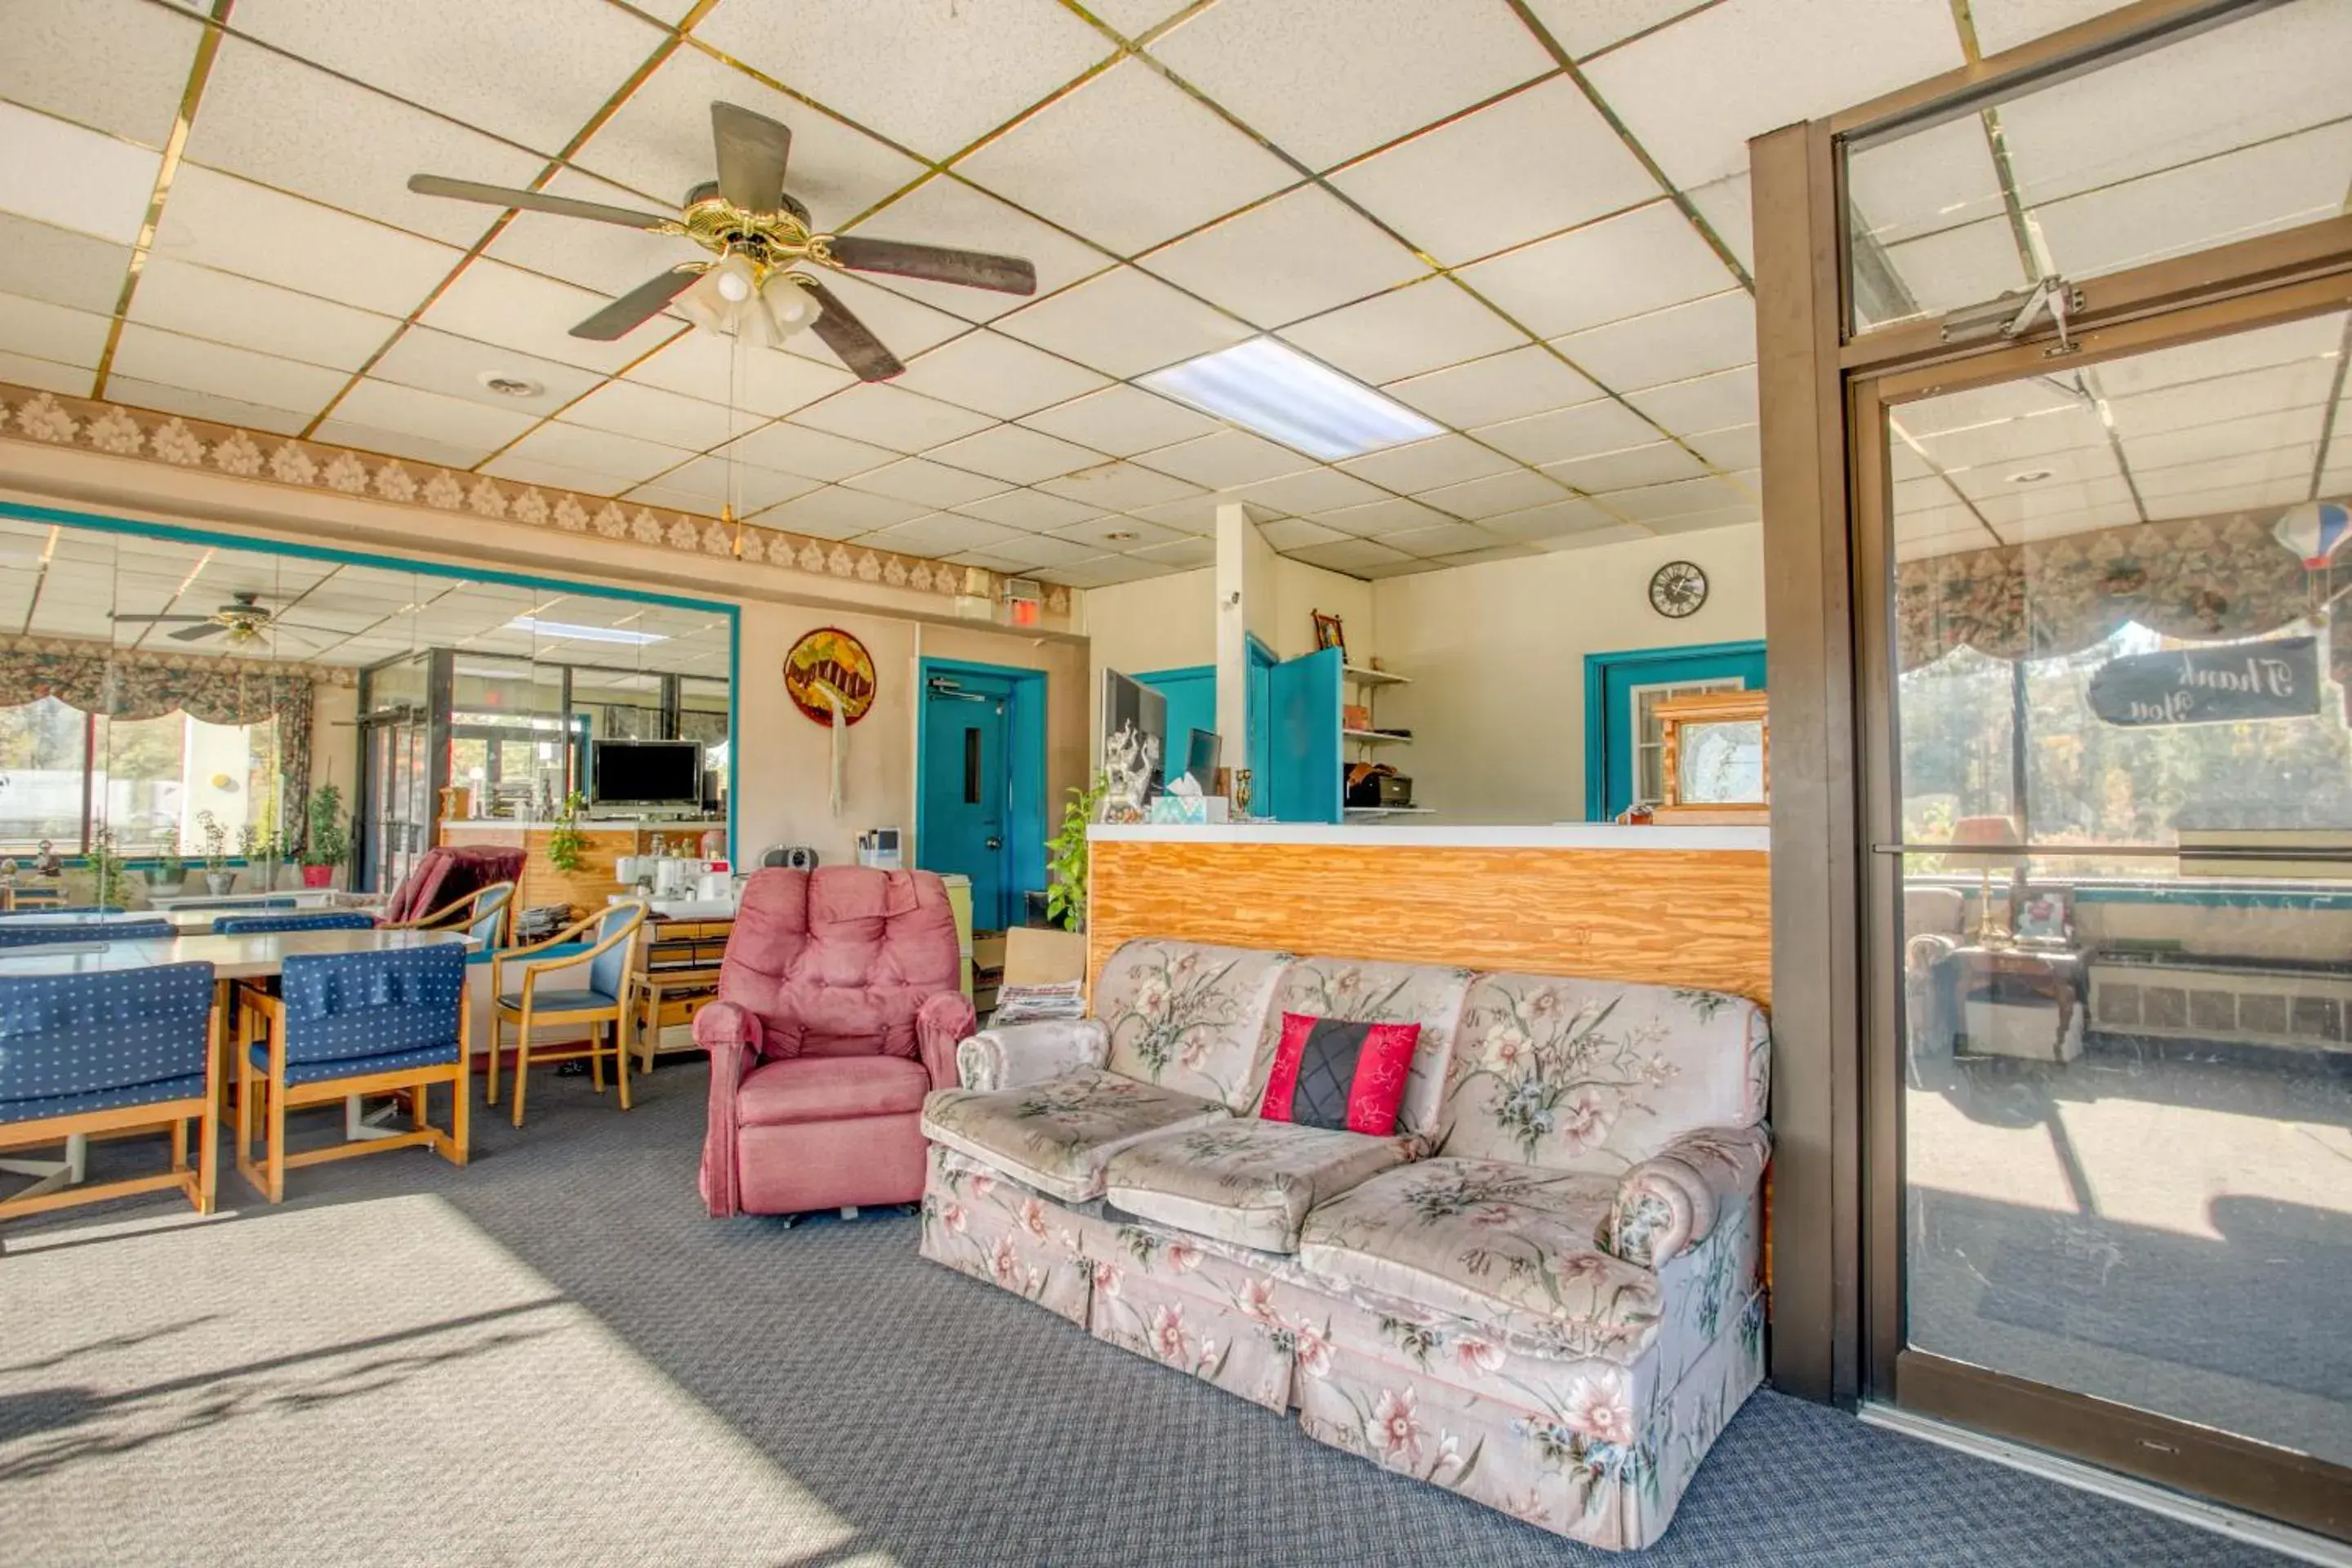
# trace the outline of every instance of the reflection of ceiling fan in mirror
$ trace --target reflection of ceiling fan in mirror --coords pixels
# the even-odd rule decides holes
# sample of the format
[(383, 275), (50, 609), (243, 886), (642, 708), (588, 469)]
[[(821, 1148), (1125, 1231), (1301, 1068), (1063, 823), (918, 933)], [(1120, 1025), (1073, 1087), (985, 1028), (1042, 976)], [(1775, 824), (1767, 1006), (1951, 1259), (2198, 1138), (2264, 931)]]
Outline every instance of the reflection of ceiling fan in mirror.
[(719, 259), (683, 262), (625, 294), (571, 329), (572, 335), (601, 342), (618, 339), (677, 300), (683, 311), (706, 328), (746, 333), (777, 345), (791, 332), (808, 327), (864, 381), (881, 381), (898, 374), (904, 365), (807, 268), (869, 271), (1028, 296), (1036, 289), (1034, 266), (1019, 258), (813, 230), (807, 207), (783, 191), (791, 131), (780, 122), (728, 103), (711, 104), (719, 178), (690, 190), (677, 216), (646, 214), (598, 203), (427, 174), (412, 175), (408, 188), (425, 194), (607, 223), (692, 239)]
[(197, 642), (226, 635), (229, 647), (247, 647), (261, 641), (267, 633), (298, 632), (301, 629), (278, 624), (273, 611), (258, 603), (260, 595), (257, 592), (233, 591), (230, 602), (207, 614), (116, 614), (110, 618), (118, 624), (182, 624), (180, 629), (165, 634), (175, 641)]

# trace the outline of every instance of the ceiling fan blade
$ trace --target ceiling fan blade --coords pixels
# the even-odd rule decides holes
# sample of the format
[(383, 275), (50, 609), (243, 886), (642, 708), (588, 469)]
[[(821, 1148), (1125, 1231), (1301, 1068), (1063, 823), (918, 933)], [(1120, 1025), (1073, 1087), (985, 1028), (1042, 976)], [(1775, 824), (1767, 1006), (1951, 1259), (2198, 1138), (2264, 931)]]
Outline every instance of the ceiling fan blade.
[(157, 614), (114, 614), (110, 618), (118, 623), (184, 623), (211, 622), (211, 616)]
[(408, 187), (418, 194), (477, 202), (488, 205), (588, 219), (651, 231), (672, 220), (665, 216), (641, 213), (604, 204), (419, 173), (409, 177)]
[(1025, 258), (858, 236), (831, 237), (828, 247), (832, 258), (845, 268), (896, 275), (1025, 296), (1035, 293), (1036, 279), (1034, 265)]
[(694, 283), (700, 274), (689, 266), (660, 274), (620, 297), (569, 330), (572, 336), (603, 342), (616, 341), (660, 311), (674, 298)]
[(188, 627), (167, 634), (172, 639), (190, 642), (205, 639), (224, 633), (228, 629), (217, 623), (208, 621), (205, 625)]
[(755, 214), (773, 213), (781, 209), (792, 132), (779, 121), (730, 104), (714, 101), (711, 110), (719, 190), (729, 203)]
[(884, 381), (900, 374), (906, 367), (837, 297), (819, 281), (805, 279), (802, 285), (821, 305), (821, 312), (810, 329), (864, 382)]

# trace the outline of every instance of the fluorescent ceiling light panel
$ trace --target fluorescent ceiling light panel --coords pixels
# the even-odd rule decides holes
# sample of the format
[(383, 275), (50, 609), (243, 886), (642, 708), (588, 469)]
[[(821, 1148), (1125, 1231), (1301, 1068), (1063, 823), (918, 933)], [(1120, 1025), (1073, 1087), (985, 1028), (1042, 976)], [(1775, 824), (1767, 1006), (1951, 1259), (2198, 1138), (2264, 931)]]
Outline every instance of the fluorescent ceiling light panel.
[(1443, 434), (1443, 427), (1424, 416), (1271, 339), (1261, 337), (1141, 376), (1139, 384), (1185, 404), (1324, 460), (1334, 461)]
[(639, 646), (668, 641), (666, 636), (612, 627), (587, 626), (520, 616), (507, 623), (507, 629), (555, 638)]

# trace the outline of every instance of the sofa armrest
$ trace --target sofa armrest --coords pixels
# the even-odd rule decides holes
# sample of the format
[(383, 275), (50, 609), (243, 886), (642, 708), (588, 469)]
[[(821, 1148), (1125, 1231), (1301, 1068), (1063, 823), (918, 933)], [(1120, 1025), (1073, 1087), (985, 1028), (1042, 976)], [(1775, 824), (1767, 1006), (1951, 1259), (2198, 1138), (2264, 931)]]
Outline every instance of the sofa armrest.
[(960, 1044), (976, 1031), (977, 1018), (971, 1001), (960, 992), (943, 992), (927, 999), (918, 1012), (915, 1022), (919, 1050), (933, 1089), (959, 1088), (960, 1084), (957, 1058)]
[(697, 1012), (693, 1024), (694, 1041), (709, 1052), (710, 1060), (706, 1138), (699, 1184), (709, 1212), (715, 1217), (730, 1217), (740, 1212), (737, 1152), (737, 1100), (742, 1079), (760, 1058), (762, 1030), (758, 1017), (738, 1004), (712, 1000)]
[(723, 1000), (711, 1000), (698, 1010), (691, 1024), (694, 1043), (707, 1050), (715, 1050), (721, 1046), (746, 1047), (754, 1058), (761, 1053), (763, 1033), (760, 1019), (741, 1005)]
[(1746, 1127), (1717, 1127), (1691, 1131), (1674, 1139), (1659, 1153), (1633, 1167), (1621, 1179), (1612, 1221), (1612, 1251), (1622, 1259), (1655, 1269), (1674, 1256), (1702, 1242), (1712, 1232), (1719, 1214), (1744, 1202), (1758, 1186), (1770, 1152), (1769, 1130), (1759, 1124)]
[(957, 1047), (957, 1066), (963, 1089), (984, 1092), (1038, 1082), (1078, 1067), (1101, 1067), (1108, 1057), (1108, 1029), (1097, 1020), (1087, 1018), (1010, 1025), (976, 1033)]

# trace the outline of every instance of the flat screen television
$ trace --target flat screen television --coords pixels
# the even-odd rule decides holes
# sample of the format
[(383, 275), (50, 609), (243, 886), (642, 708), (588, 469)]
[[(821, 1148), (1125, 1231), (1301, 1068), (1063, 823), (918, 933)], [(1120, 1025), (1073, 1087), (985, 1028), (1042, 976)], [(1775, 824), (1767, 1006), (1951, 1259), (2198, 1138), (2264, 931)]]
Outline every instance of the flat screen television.
[(608, 806), (699, 807), (702, 797), (703, 750), (701, 742), (688, 740), (598, 740), (592, 742), (589, 798), (592, 805)]
[[(1105, 669), (1103, 682), (1099, 756), (1107, 754), (1108, 741), (1127, 723), (1133, 723), (1139, 733), (1160, 740), (1160, 757), (1150, 782), (1155, 792), (1169, 776), (1166, 696), (1115, 669)], [(1176, 760), (1181, 771), (1181, 758)]]

